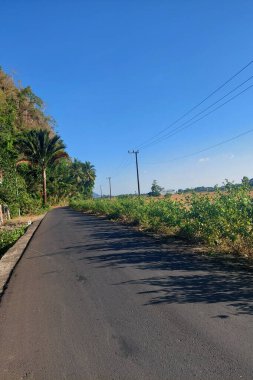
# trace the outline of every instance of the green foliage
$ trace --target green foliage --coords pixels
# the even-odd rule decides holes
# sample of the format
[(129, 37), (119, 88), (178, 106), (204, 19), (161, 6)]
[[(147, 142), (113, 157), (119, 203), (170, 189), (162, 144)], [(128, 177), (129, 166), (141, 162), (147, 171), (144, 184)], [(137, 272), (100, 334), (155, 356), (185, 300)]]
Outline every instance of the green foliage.
[(21, 155), (21, 159), (18, 161), (21, 162), (26, 161), (31, 164), (34, 168), (38, 168), (41, 172), (42, 179), (43, 197), (43, 204), (45, 207), (47, 200), (47, 175), (46, 171), (48, 167), (52, 166), (62, 158), (68, 157), (64, 150), (65, 146), (62, 141), (58, 135), (50, 136), (50, 131), (41, 129), (39, 130), (32, 130), (21, 136), (17, 145), (17, 149)]
[(48, 194), (50, 203), (53, 204), (66, 203), (69, 198), (74, 195), (75, 185), (73, 181), (72, 172), (72, 162), (68, 159), (62, 159), (55, 165), (50, 166), (47, 171), (48, 175)]
[(204, 242), (213, 248), (218, 247), (225, 250), (240, 254), (252, 255), (253, 251), (253, 203), (248, 189), (244, 187), (232, 187), (228, 183), (226, 192), (217, 191), (212, 199), (206, 195), (200, 197), (194, 194), (188, 199), (188, 207), (187, 218), (182, 229), (182, 233), (190, 238), (198, 239)]
[(25, 160), (32, 164), (41, 168), (41, 169), (53, 164), (62, 157), (66, 157), (68, 155), (64, 152), (65, 146), (62, 141), (58, 135), (50, 136), (50, 131), (41, 129), (39, 130), (32, 130), (21, 135), (17, 143), (17, 149), (21, 155), (20, 161)]
[(24, 227), (20, 227), (13, 230), (0, 230), (0, 258), (24, 233), (26, 229), (25, 225)]
[[(48, 176), (48, 204), (68, 203), (69, 197), (91, 197), (95, 179), (95, 168), (88, 162), (73, 161), (64, 159), (67, 155), (64, 149), (65, 147), (60, 137), (54, 133), (53, 128), (54, 123), (52, 118), (44, 113), (44, 102), (28, 87), (16, 86), (11, 77), (0, 68), (0, 178), (4, 178), (0, 186), (0, 204), (5, 204), (10, 208), (11, 216), (17, 215), (20, 209), (21, 214), (30, 213), (38, 213), (42, 207), (42, 195), (46, 193), (46, 180)], [(82, 173), (80, 181), (79, 174)], [(19, 160), (23, 159), (23, 163)]]
[(182, 218), (184, 211), (181, 203), (168, 199), (158, 200), (148, 199), (144, 197), (131, 197), (127, 198), (115, 198), (111, 200), (103, 199), (76, 201), (71, 201), (70, 206), (78, 210), (89, 211), (100, 214), (104, 214), (113, 219), (119, 219), (152, 231), (161, 232), (174, 233), (179, 230), (179, 228), (182, 222)]
[(162, 187), (158, 185), (157, 180), (154, 180), (151, 187), (151, 192), (147, 194), (150, 196), (157, 196), (161, 195), (161, 194), (164, 189), (163, 187), (162, 189)]
[(156, 232), (181, 236), (193, 241), (199, 241), (210, 247), (214, 251), (223, 251), (248, 256), (253, 256), (253, 202), (248, 188), (248, 184), (246, 183), (239, 187), (232, 186), (232, 183), (226, 182), (226, 191), (216, 190), (213, 197), (206, 195), (199, 195), (194, 193), (187, 198), (186, 202), (174, 201), (171, 199), (127, 198), (115, 198), (111, 200), (105, 199), (76, 201), (72, 201), (70, 205), (77, 210), (107, 215), (110, 218), (124, 221), (138, 225), (142, 228)]
[(94, 186), (96, 175), (95, 169), (93, 165), (88, 161), (87, 161), (83, 163), (80, 161), (76, 159), (74, 159), (72, 166), (72, 180), (75, 184), (76, 190), (76, 196), (80, 195), (85, 198), (90, 198), (92, 197), (92, 193)]

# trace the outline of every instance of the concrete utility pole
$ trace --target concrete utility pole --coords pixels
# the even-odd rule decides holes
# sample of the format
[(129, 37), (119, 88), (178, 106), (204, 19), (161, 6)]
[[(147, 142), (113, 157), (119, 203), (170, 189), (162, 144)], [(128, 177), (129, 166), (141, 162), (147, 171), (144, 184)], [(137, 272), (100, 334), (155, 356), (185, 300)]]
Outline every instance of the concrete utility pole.
[(100, 186), (100, 190), (101, 198), (103, 197), (102, 188), (101, 184)]
[(139, 152), (139, 150), (135, 151), (134, 150), (132, 151), (128, 151), (129, 154), (135, 154), (136, 166), (137, 177), (138, 191), (138, 196), (140, 196), (140, 185), (139, 176), (138, 161), (138, 156), (137, 156)]
[(107, 177), (107, 178), (109, 182), (110, 196), (110, 200), (111, 198), (111, 177)]

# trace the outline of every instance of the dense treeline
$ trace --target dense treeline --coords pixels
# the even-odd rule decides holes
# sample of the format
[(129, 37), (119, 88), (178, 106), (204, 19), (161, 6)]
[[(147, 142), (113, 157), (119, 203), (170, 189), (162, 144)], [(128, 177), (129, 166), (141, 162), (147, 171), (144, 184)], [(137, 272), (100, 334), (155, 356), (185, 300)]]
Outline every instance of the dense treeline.
[(66, 203), (71, 198), (87, 198), (91, 196), (96, 176), (94, 166), (88, 161), (83, 163), (76, 159), (72, 160), (65, 150), (65, 146), (62, 140), (54, 131), (54, 120), (45, 113), (45, 107), (43, 101), (35, 95), (30, 87), (17, 86), (11, 77), (0, 68), (0, 203), (8, 206), (13, 216), (20, 210), (22, 214), (37, 212), (46, 204), (53, 204)]

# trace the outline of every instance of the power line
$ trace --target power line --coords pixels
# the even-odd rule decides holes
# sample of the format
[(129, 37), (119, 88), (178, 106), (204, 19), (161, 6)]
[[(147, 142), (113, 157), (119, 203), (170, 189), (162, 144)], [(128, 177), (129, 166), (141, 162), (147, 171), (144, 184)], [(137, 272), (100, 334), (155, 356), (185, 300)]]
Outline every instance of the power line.
[(251, 60), (248, 64), (243, 67), (227, 80), (213, 91), (201, 101), (190, 109), (177, 119), (159, 132), (154, 135), (143, 142), (142, 144), (138, 145), (136, 149), (140, 149), (150, 141), (151, 141), (173, 126), (183, 119), (183, 118), (187, 116), (193, 111), (201, 105), (207, 100), (224, 87), (236, 77), (250, 66), (253, 62), (253, 60)]
[(117, 171), (124, 166), (129, 159), (129, 157), (124, 157), (122, 161), (120, 163), (116, 168), (115, 171)]
[(117, 174), (113, 175), (113, 178), (117, 177), (121, 175), (124, 175), (123, 169), (125, 169), (129, 166), (131, 165), (130, 158), (131, 157), (127, 157), (127, 159), (125, 159), (123, 164), (117, 167), (117, 170), (116, 168), (115, 173)]
[(183, 125), (179, 126), (167, 134), (166, 134), (144, 146), (142, 149), (144, 149), (148, 147), (156, 144), (162, 141), (171, 137), (185, 129), (190, 127), (192, 125), (205, 118), (217, 110), (221, 108), (236, 98), (241, 95), (248, 90), (253, 87), (253, 85), (248, 86), (248, 87), (232, 97), (225, 102), (215, 108), (201, 117), (193, 121), (188, 124), (189, 120), (187, 123), (187, 125), (184, 125), (185, 123)]
[[(207, 107), (198, 113), (188, 120), (183, 123), (179, 126), (172, 130), (174, 131), (171, 132), (175, 131), (183, 126), (187, 124), (206, 111), (211, 108), (222, 100), (224, 99), (232, 93), (236, 91), (238, 88), (242, 87), (242, 86), (253, 78), (253, 76), (251, 76), (243, 82), (241, 83), (230, 91), (223, 96)], [(164, 135), (160, 137), (160, 139), (165, 136), (167, 135)]]
[[(176, 157), (165, 162), (149, 163), (147, 164), (150, 165), (155, 165), (172, 162), (186, 158), (202, 153), (220, 146), (235, 140), (248, 134), (253, 133), (253, 128), (250, 129), (240, 134), (225, 140), (222, 140), (222, 141), (208, 147), (195, 152), (177, 157)], [(144, 164), (145, 166), (145, 163)]]

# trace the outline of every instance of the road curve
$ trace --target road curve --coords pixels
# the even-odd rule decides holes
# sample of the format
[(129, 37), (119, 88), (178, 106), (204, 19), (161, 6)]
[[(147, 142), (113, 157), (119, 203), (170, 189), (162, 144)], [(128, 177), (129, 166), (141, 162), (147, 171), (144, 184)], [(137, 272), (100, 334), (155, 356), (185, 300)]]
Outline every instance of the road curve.
[(60, 208), (49, 212), (36, 232), (23, 257), (16, 268), (0, 304), (0, 380), (26, 379), (45, 380), (105, 380), (212, 379), (253, 379), (253, 279), (252, 272), (243, 266), (235, 265), (191, 253), (189, 247), (182, 242), (160, 243), (131, 229), (94, 216), (85, 215), (67, 208)]

